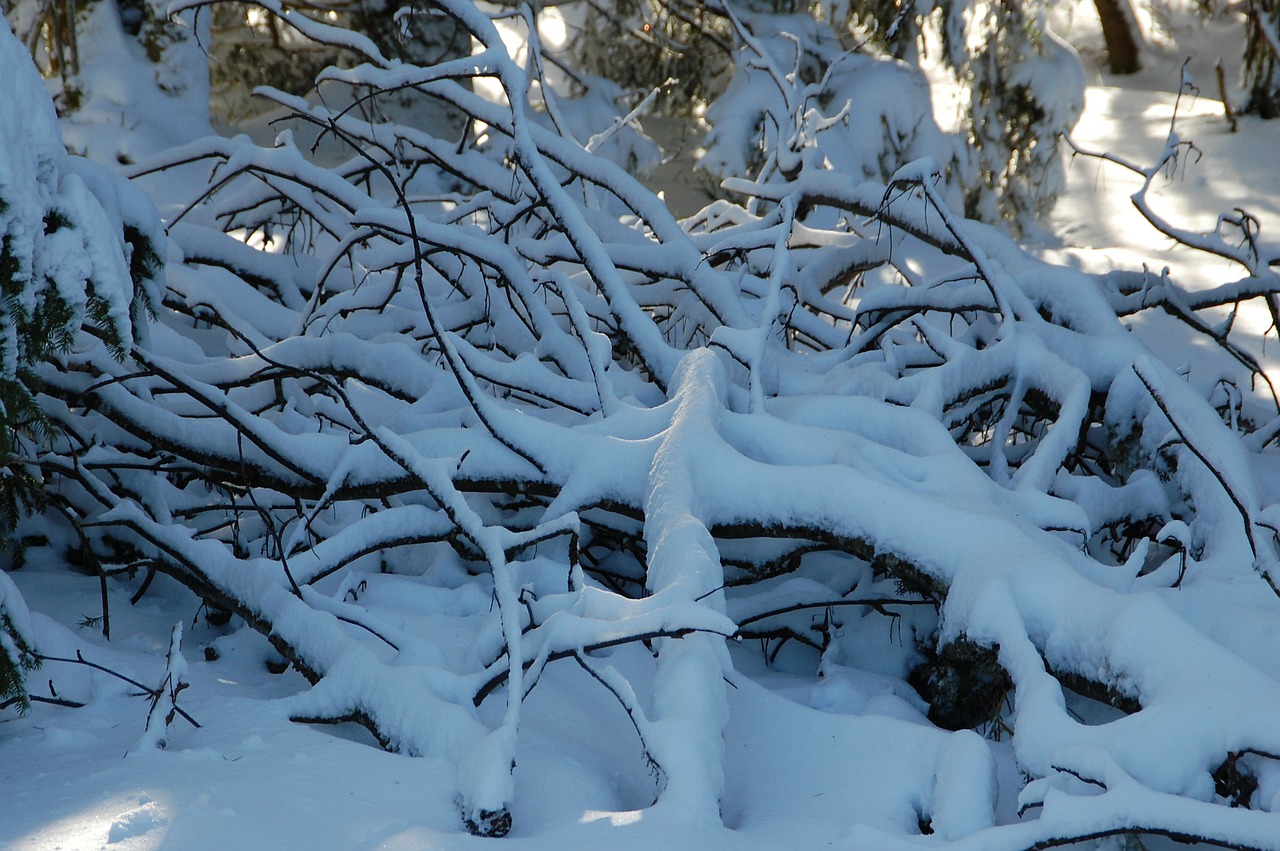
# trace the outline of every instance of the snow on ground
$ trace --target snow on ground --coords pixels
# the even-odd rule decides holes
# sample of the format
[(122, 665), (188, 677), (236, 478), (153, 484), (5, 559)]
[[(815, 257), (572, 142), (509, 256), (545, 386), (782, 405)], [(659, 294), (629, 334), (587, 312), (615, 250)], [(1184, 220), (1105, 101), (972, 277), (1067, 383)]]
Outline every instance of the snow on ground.
[[(1178, 31), (1170, 33), (1146, 18), (1148, 40), (1141, 73), (1121, 78), (1100, 70), (1104, 60), (1096, 24), (1086, 18), (1059, 21), (1093, 70), (1093, 84), (1087, 89), (1085, 114), (1072, 136), (1079, 149), (1110, 153), (1145, 168), (1156, 163), (1172, 133), (1187, 146), (1174, 166), (1155, 178), (1147, 197), (1155, 212), (1177, 228), (1206, 234), (1218, 227), (1217, 216), (1244, 211), (1258, 218), (1263, 255), (1280, 256), (1280, 122), (1237, 115), (1238, 129), (1233, 133), (1226, 117), (1215, 69), (1222, 62), (1229, 101), (1241, 103), (1238, 33), (1229, 21), (1208, 21), (1182, 15)], [(1142, 178), (1119, 166), (1077, 153), (1069, 158), (1066, 192), (1053, 211), (1047, 231), (1052, 235), (1038, 251), (1045, 259), (1097, 274), (1116, 269), (1142, 270), (1158, 275), (1166, 268), (1177, 283), (1193, 291), (1245, 278), (1245, 271), (1227, 260), (1193, 252), (1157, 232), (1139, 213), (1130, 197), (1141, 188)], [(1132, 326), (1148, 345), (1176, 367), (1187, 368), (1192, 383), (1208, 391), (1221, 375), (1235, 373), (1225, 357), (1169, 317), (1148, 316)], [(1273, 383), (1280, 380), (1280, 361), (1266, 339), (1271, 322), (1264, 309), (1246, 307), (1237, 318), (1233, 336), (1253, 352), (1268, 354), (1263, 364)], [(1189, 363), (1187, 351), (1206, 355)]]
[[(356, 725), (320, 728), (290, 723), (273, 699), (307, 688), (300, 675), (267, 671), (276, 655), (263, 638), (242, 625), (210, 626), (187, 591), (161, 578), (137, 607), (128, 603), (141, 578), (110, 580), (112, 641), (81, 620), (100, 612), (97, 583), (35, 554), (27, 568), (11, 573), (35, 615), (36, 637), (46, 654), (84, 657), (149, 685), (162, 679), (168, 636), (176, 619), (184, 621), (190, 684), (179, 703), (202, 727), (176, 720), (166, 751), (137, 750), (149, 707), (128, 683), (78, 665), (49, 662), (30, 679), (40, 693), (89, 704), (81, 710), (36, 703), (26, 719), (7, 714), (0, 721), (0, 847), (20, 849), (359, 848), (407, 849), (491, 847), (463, 833), (451, 794), (454, 769), (441, 761), (384, 754)], [(786, 658), (768, 670), (754, 647), (734, 647), (726, 741), (725, 829), (689, 829), (647, 809), (654, 791), (626, 716), (579, 668), (552, 666), (544, 676), (556, 687), (534, 691), (525, 708), (517, 754), (515, 830), (503, 843), (517, 849), (701, 847), (737, 849), (853, 845), (853, 823), (897, 825), (918, 815), (896, 809), (949, 758), (964, 761), (975, 735), (936, 733), (943, 757), (890, 751), (897, 727), (925, 724), (910, 695), (894, 694), (890, 678), (852, 669), (820, 681), (788, 672)], [(1202, 93), (1179, 103), (1178, 135), (1204, 152), (1199, 163), (1188, 162), (1152, 193), (1153, 204), (1174, 222), (1197, 231), (1215, 227), (1210, 210), (1247, 209), (1261, 218), (1264, 238), (1280, 225), (1280, 124), (1244, 119), (1234, 135), (1223, 120), (1210, 61), (1222, 34), (1209, 30), (1193, 68)], [(1222, 260), (1195, 256), (1153, 233), (1127, 199), (1140, 184), (1116, 166), (1077, 156), (1041, 254), (1089, 270), (1169, 266), (1183, 285), (1201, 288), (1239, 276)], [(1156, 44), (1147, 52), (1147, 71), (1128, 81), (1097, 75), (1075, 141), (1145, 164), (1163, 150), (1177, 96), (1181, 56)], [(1018, 785), (1007, 743), (993, 743), (1001, 820), (1011, 819)], [(467, 645), (466, 599), (441, 599), (433, 616), (461, 651)], [(1135, 330), (1159, 350), (1185, 344), (1185, 330), (1172, 324), (1150, 323)], [(637, 679), (644, 667), (635, 647), (615, 652), (608, 662)], [(979, 795), (981, 790), (947, 788), (939, 780), (939, 795)], [(569, 691), (582, 696), (570, 704), (540, 698)], [(1249, 332), (1261, 334), (1267, 321), (1246, 315)]]
[[(1177, 169), (1154, 182), (1151, 197), (1155, 210), (1179, 226), (1196, 231), (1213, 230), (1217, 212), (1229, 213), (1239, 206), (1256, 215), (1263, 224), (1263, 239), (1276, 247), (1280, 241), (1280, 126), (1251, 117), (1239, 117), (1238, 132), (1232, 133), (1225, 115), (1214, 66), (1222, 62), (1230, 100), (1240, 106), (1238, 30), (1232, 22), (1183, 19), (1175, 44), (1150, 31), (1140, 73), (1123, 78), (1098, 70), (1103, 60), (1088, 18), (1059, 22), (1095, 71), (1086, 98), (1086, 112), (1072, 136), (1081, 148), (1114, 154), (1145, 167), (1156, 161), (1165, 145), (1176, 106), (1178, 119), (1174, 128), (1180, 140), (1193, 143), (1197, 150), (1182, 158)], [(1177, 250), (1140, 217), (1128, 197), (1140, 187), (1142, 180), (1116, 166), (1079, 155), (1069, 158), (1067, 191), (1055, 208), (1048, 230), (1059, 237), (1068, 251), (1053, 257), (1074, 256), (1090, 271), (1112, 268), (1171, 265), (1183, 285), (1217, 284), (1237, 274), (1225, 261), (1187, 263), (1187, 253)], [(1177, 97), (1185, 79), (1193, 87)]]
[[(1177, 226), (1197, 233), (1214, 231), (1218, 213), (1250, 212), (1262, 223), (1261, 240), (1277, 254), (1280, 237), (1280, 124), (1242, 117), (1239, 132), (1231, 133), (1223, 116), (1221, 101), (1205, 96), (1178, 99), (1177, 94), (1096, 85), (1087, 91), (1087, 113), (1073, 137), (1081, 149), (1111, 152), (1144, 167), (1154, 164), (1165, 145), (1176, 106), (1176, 133), (1181, 140), (1194, 143), (1196, 150), (1186, 150), (1174, 169), (1157, 177), (1147, 198), (1157, 213)], [(1147, 270), (1156, 277), (1166, 268), (1175, 282), (1193, 291), (1244, 278), (1244, 270), (1224, 259), (1196, 254), (1157, 232), (1138, 212), (1129, 198), (1142, 187), (1142, 178), (1111, 163), (1076, 154), (1068, 167), (1068, 191), (1054, 210), (1049, 230), (1061, 241), (1040, 249), (1044, 258), (1096, 274), (1114, 269)], [(1207, 390), (1221, 375), (1234, 372), (1227, 360), (1169, 316), (1148, 316), (1132, 325), (1147, 344), (1177, 367), (1191, 367), (1191, 382)], [(1236, 321), (1234, 337), (1255, 352), (1276, 353), (1265, 341), (1271, 322), (1264, 309), (1245, 308)], [(1265, 365), (1272, 382), (1280, 381), (1280, 364), (1272, 356)], [(1188, 350), (1206, 354), (1194, 364), (1187, 362)]]

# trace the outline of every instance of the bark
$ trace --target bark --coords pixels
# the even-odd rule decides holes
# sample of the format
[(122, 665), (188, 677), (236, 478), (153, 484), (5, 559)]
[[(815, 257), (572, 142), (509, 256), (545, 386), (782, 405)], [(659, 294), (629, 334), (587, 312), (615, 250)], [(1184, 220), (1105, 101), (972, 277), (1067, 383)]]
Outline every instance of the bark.
[(1095, 0), (1095, 5), (1101, 22), (1108, 55), (1110, 71), (1115, 74), (1130, 74), (1141, 70), (1139, 50), (1141, 41), (1137, 28), (1130, 0)]
[(1245, 76), (1248, 95), (1245, 111), (1259, 116), (1264, 119), (1270, 119), (1280, 116), (1280, 74), (1277, 67), (1280, 62), (1280, 4), (1273, 0), (1258, 0), (1249, 3), (1246, 25)]

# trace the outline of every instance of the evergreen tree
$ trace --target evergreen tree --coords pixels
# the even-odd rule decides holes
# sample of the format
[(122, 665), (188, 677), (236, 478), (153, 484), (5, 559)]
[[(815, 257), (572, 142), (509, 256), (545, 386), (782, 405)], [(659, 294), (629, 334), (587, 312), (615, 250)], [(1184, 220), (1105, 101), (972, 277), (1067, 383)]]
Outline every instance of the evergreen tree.
[[(255, 3), (228, 2), (215, 5), (212, 10), (214, 37), (210, 45), (210, 73), (216, 111), (230, 121), (241, 121), (272, 105), (252, 95), (258, 86), (267, 86), (296, 94), (305, 94), (313, 89), (317, 73), (329, 65), (348, 66), (359, 60), (349, 47), (321, 43), (297, 32), (272, 15), (265, 15)], [(455, 21), (434, 11), (430, 2), (390, 0), (305, 0), (291, 5), (309, 14), (339, 24), (368, 37), (386, 58), (423, 65), (470, 54), (472, 36)], [(424, 94), (408, 88), (366, 106), (389, 117), (429, 129), (456, 140), (467, 125), (461, 113)]]
[[(737, 99), (734, 105), (709, 112), (707, 120), (740, 122), (742, 109), (753, 110), (741, 96), (758, 85), (734, 78), (759, 74), (748, 51), (740, 55), (744, 37), (767, 42), (786, 32), (773, 60), (787, 72), (793, 66), (802, 83), (815, 84), (815, 99), (835, 112), (850, 91), (839, 88), (852, 64), (868, 58), (895, 59), (917, 67), (923, 52), (941, 47), (941, 56), (969, 98), (948, 171), (955, 185), (963, 188), (967, 214), (991, 221), (1005, 219), (1018, 229), (1045, 214), (1062, 185), (1056, 136), (1074, 125), (1083, 107), (1084, 74), (1074, 50), (1046, 28), (1044, 0), (932, 0), (908, 4), (892, 0), (742, 0), (730, 3), (692, 4), (676, 0), (621, 0), (608, 4), (593, 4), (574, 48), (581, 64), (636, 90), (657, 87), (672, 78), (678, 96), (667, 101), (676, 109), (691, 110), (725, 96)], [(870, 151), (863, 137), (859, 156), (880, 161), (879, 179), (886, 179), (907, 160), (904, 152), (915, 149), (912, 130), (886, 128)], [(884, 117), (880, 94), (864, 89), (851, 99), (850, 121), (873, 124)], [(724, 175), (722, 164), (738, 157), (724, 150), (724, 133), (713, 127), (716, 156), (708, 165), (711, 172)], [(752, 150), (768, 144), (769, 122), (759, 121), (755, 141), (733, 130), (734, 139)], [(932, 126), (931, 108), (925, 99), (922, 121)], [(936, 149), (930, 153), (944, 161), (949, 155)], [(795, 53), (794, 62), (780, 56)]]
[(16, 704), (20, 713), (25, 713), (29, 706), (25, 678), (26, 673), (39, 665), (26, 621), (27, 610), (14, 584), (4, 572), (0, 570), (0, 708)]
[[(5, 25), (0, 25), (0, 68), (5, 70), (10, 88), (0, 104), (0, 539), (11, 541), (20, 516), (41, 503), (42, 471), (33, 463), (33, 447), (49, 428), (38, 398), (41, 386), (37, 371), (40, 364), (68, 350), (82, 327), (101, 339), (118, 358), (126, 355), (159, 283), (162, 237), (152, 203), (137, 189), (98, 166), (66, 153), (51, 101), (29, 55)], [(24, 609), (16, 588), (4, 576), (0, 594), (0, 701), (16, 698), (24, 704), (23, 671), (35, 661), (21, 623)]]
[(209, 135), (209, 14), (169, 18), (165, 0), (83, 0), (73, 3), (46, 3), (35, 0), (7, 0), (6, 14), (15, 35), (28, 49), (53, 98), (63, 122), (63, 139), (68, 149), (112, 166), (128, 165), (173, 145), (182, 144)]

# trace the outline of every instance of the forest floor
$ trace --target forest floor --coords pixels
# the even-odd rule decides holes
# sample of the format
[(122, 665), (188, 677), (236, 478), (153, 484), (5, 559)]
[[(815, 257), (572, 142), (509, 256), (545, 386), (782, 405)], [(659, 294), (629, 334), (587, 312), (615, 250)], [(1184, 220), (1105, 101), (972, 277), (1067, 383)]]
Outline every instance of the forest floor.
[[(85, 621), (102, 613), (97, 582), (67, 569), (53, 552), (38, 552), (13, 577), (34, 614), (38, 642), (47, 655), (84, 658), (150, 685), (162, 679), (168, 638), (175, 621), (184, 622), (191, 683), (179, 703), (201, 727), (176, 719), (167, 750), (137, 749), (149, 705), (130, 684), (82, 666), (49, 662), (32, 676), (33, 689), (88, 704), (79, 709), (36, 703), (27, 717), (0, 716), (0, 847), (22, 849), (378, 848), (397, 849), (494, 847), (463, 832), (452, 796), (453, 767), (441, 761), (388, 755), (356, 725), (323, 728), (290, 723), (271, 700), (307, 687), (299, 673), (269, 673), (275, 653), (262, 637), (237, 622), (212, 627), (189, 592), (162, 577), (136, 607), (129, 602), (141, 578), (110, 580), (111, 642)], [(760, 848), (845, 846), (854, 821), (874, 823), (879, 802), (899, 801), (902, 766), (889, 765), (886, 747), (898, 725), (922, 723), (921, 702), (900, 680), (852, 668), (822, 680), (798, 673), (812, 658), (790, 671), (787, 654), (767, 670), (756, 647), (735, 647), (726, 754), (725, 828), (692, 830), (645, 809), (653, 795), (625, 717), (578, 669), (550, 667), (558, 687), (536, 690), (530, 698), (517, 759), (515, 829), (506, 843), (516, 849)], [(1152, 201), (1165, 216), (1194, 232), (1213, 229), (1217, 212), (1248, 208), (1268, 230), (1280, 227), (1280, 123), (1243, 118), (1234, 134), (1225, 122), (1212, 67), (1222, 34), (1206, 30), (1191, 69), (1202, 87), (1198, 96), (1177, 98), (1182, 57), (1172, 48), (1153, 48), (1144, 74), (1121, 81), (1098, 73), (1075, 137), (1078, 144), (1147, 164), (1161, 153), (1178, 105), (1177, 133), (1203, 152), (1157, 180)], [(1068, 165), (1068, 188), (1036, 248), (1045, 256), (1090, 270), (1170, 266), (1182, 283), (1202, 287), (1235, 275), (1222, 261), (1177, 250), (1140, 218), (1127, 198), (1140, 184), (1117, 166), (1077, 156)], [(1179, 328), (1149, 322), (1134, 330), (1169, 359), (1186, 358), (1195, 383), (1213, 384), (1222, 366)], [(1005, 742), (992, 741), (1001, 771), (1001, 819), (1011, 820), (1019, 782)], [(1268, 320), (1248, 314), (1239, 319), (1244, 334), (1261, 338)], [(451, 604), (458, 613), (480, 604), (463, 587)], [(625, 650), (610, 659), (619, 668), (641, 668)], [(580, 701), (550, 703), (541, 694), (581, 693)], [(1268, 359), (1280, 383), (1280, 348), (1272, 344)]]

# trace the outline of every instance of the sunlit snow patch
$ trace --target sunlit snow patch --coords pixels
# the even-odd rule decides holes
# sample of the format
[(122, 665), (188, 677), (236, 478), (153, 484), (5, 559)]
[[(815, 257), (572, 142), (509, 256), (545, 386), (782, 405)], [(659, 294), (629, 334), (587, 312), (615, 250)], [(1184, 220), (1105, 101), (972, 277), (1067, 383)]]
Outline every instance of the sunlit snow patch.
[(579, 822), (584, 824), (596, 822), (608, 819), (615, 828), (636, 823), (642, 820), (644, 814), (644, 810), (638, 810), (614, 812), (588, 810), (582, 816)]
[(168, 830), (170, 821), (166, 807), (143, 794), (110, 800), (41, 828), (15, 841), (13, 849), (41, 849), (56, 848), (68, 851), (109, 848), (113, 851), (148, 851), (161, 847)]

